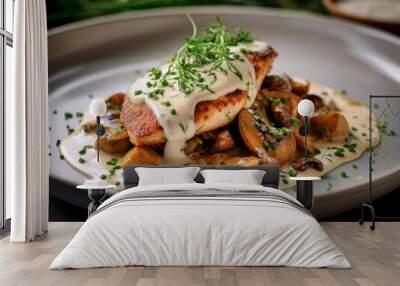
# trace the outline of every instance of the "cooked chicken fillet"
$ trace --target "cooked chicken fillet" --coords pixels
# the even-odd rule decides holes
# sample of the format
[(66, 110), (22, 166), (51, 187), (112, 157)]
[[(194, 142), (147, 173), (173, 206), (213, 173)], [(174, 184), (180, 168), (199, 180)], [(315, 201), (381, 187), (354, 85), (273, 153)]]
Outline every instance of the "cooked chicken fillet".
[[(245, 107), (247, 98), (247, 91), (238, 90), (213, 100), (199, 102), (196, 106), (195, 111), (194, 118), (197, 129), (196, 135), (209, 131), (217, 129), (230, 123), (243, 107)], [(121, 121), (128, 131), (131, 142), (137, 146), (161, 144), (166, 142), (163, 130), (152, 110), (145, 103), (139, 104), (133, 104), (128, 96), (126, 96), (123, 105), (121, 116)], [(277, 54), (273, 49), (269, 49), (265, 54), (246, 54), (246, 56), (255, 69), (257, 90), (259, 90), (264, 79), (271, 69), (274, 60)], [(227, 120), (227, 113), (229, 116), (229, 120)]]

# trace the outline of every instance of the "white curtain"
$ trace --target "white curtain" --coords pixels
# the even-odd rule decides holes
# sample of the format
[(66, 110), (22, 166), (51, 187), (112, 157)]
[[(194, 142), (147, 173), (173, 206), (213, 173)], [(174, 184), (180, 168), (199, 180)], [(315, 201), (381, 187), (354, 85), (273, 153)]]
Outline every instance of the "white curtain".
[(47, 30), (45, 0), (16, 0), (15, 4), (14, 35), (14, 49), (13, 93), (10, 98), (6, 98), (6, 117), (7, 121), (6, 136), (6, 164), (8, 168), (6, 175), (6, 185), (11, 191), (11, 231), (10, 242), (28, 242), (48, 231), (48, 114)]

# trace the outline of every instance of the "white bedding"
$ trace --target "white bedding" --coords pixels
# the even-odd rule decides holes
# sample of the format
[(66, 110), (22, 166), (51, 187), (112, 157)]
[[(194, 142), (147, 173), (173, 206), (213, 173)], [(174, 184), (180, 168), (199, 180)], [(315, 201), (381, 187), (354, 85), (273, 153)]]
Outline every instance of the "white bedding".
[[(292, 204), (299, 204), (296, 200), (276, 189), (251, 185), (211, 184), (192, 184), (156, 186), (143, 186), (126, 190), (110, 198), (100, 206), (98, 213), (89, 218), (69, 244), (51, 264), (50, 269), (104, 267), (135, 265), (156, 266), (192, 266), (196, 265), (233, 266), (283, 266), (349, 268), (350, 264), (313, 217)], [(169, 191), (167, 190), (197, 191), (203, 193), (214, 191), (264, 191), (271, 199), (252, 197), (237, 197), (233, 196), (221, 197), (194, 197), (182, 196), (154, 198), (122, 199), (146, 191)]]

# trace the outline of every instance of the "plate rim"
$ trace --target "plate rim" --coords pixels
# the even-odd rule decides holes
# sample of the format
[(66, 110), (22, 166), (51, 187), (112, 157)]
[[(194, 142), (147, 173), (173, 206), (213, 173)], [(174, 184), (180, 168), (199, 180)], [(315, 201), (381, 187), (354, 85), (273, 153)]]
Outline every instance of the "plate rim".
[(309, 12), (278, 8), (251, 6), (244, 6), (222, 5), (215, 6), (206, 5), (202, 6), (189, 6), (169, 7), (153, 8), (142, 10), (135, 10), (113, 14), (99, 16), (70, 23), (55, 27), (48, 30), (48, 38), (78, 29), (100, 25), (108, 24), (113, 22), (122, 21), (128, 21), (134, 19), (150, 18), (160, 16), (168, 16), (192, 14), (217, 14), (222, 12), (226, 14), (277, 16), (291, 18), (301, 18), (307, 20), (312, 20), (322, 22), (325, 24), (335, 24), (344, 26), (345, 28), (349, 28), (357, 32), (382, 39), (393, 43), (400, 46), (400, 38), (388, 32), (364, 24), (336, 18), (328, 15), (322, 15)]

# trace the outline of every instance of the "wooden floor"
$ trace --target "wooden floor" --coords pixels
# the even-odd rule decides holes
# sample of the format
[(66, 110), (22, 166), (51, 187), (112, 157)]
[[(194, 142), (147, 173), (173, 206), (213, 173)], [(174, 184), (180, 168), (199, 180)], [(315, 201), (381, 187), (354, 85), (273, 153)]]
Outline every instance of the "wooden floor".
[(369, 230), (368, 225), (360, 226), (356, 223), (322, 223), (322, 225), (353, 265), (351, 270), (320, 269), (310, 269), (279, 267), (138, 267), (110, 268), (79, 270), (48, 270), (48, 266), (81, 226), (81, 223), (50, 223), (49, 233), (43, 237), (28, 244), (10, 244), (7, 237), (0, 241), (0, 286), (35, 285), (69, 286), (82, 285), (131, 285), (142, 286), (165, 285), (169, 286), (190, 285), (223, 285), (230, 286), (241, 285), (245, 286), (280, 285), (298, 286), (303, 285), (363, 285), (380, 285), (385, 286), (400, 285), (400, 223), (379, 223), (375, 232)]

